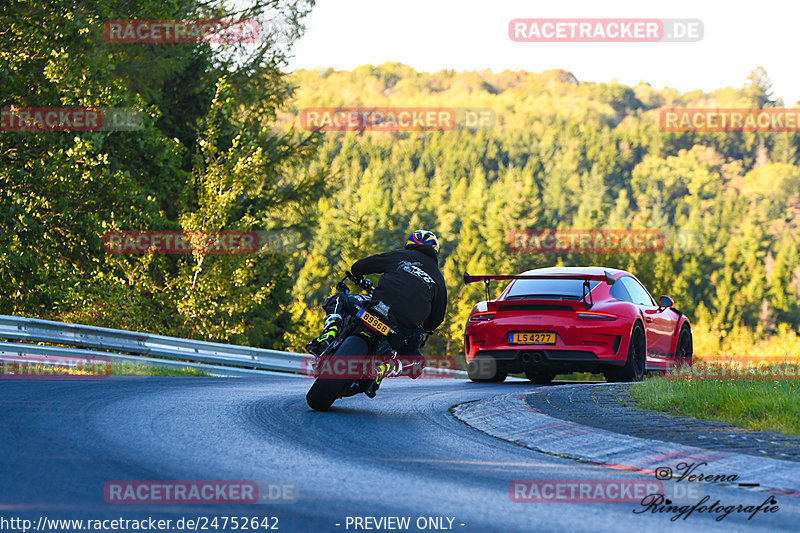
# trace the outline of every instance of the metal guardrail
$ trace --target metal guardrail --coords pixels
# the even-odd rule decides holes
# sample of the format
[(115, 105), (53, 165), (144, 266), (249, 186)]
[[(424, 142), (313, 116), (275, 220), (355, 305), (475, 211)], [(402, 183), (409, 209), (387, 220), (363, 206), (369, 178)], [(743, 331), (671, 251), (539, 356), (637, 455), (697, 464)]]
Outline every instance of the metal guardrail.
[[(115, 360), (175, 368), (197, 368), (213, 375), (262, 375), (270, 371), (299, 374), (307, 370), (309, 355), (290, 352), (219, 343), (209, 342), (130, 331), (5, 315), (0, 315), (0, 339), (14, 339), (22, 343), (0, 342), (0, 355), (55, 355), (84, 357), (101, 355)], [(466, 372), (426, 368), (426, 373), (433, 375), (450, 374), (454, 377), (462, 377)], [(26, 343), (44, 343), (71, 346), (76, 348), (44, 346)], [(136, 355), (124, 355), (116, 352), (123, 352)]]
[(27, 356), (37, 356), (49, 358), (54, 361), (65, 357), (91, 360), (104, 357), (115, 362), (126, 362), (141, 365), (175, 369), (183, 369), (188, 368), (200, 370), (212, 376), (231, 377), (243, 377), (259, 375), (266, 375), (292, 376), (303, 377), (298, 374), (292, 374), (216, 365), (146, 357), (135, 355), (126, 355), (85, 349), (35, 345), (23, 343), (7, 342), (0, 342), (0, 359), (5, 359), (9, 361), (17, 361)]
[[(0, 338), (20, 340), (26, 342), (39, 342), (128, 353), (149, 357), (161, 357), (257, 369), (287, 372), (300, 372), (303, 358), (302, 354), (219, 343), (215, 343), (92, 326), (74, 324), (30, 318), (0, 315)], [(113, 357), (120, 354), (106, 353), (105, 355)]]

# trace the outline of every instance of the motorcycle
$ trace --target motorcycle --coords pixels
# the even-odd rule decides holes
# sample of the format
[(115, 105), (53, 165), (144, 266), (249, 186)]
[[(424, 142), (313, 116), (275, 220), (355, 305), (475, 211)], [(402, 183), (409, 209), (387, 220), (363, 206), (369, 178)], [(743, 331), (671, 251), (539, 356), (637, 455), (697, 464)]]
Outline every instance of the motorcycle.
[[(352, 282), (367, 292), (369, 296), (359, 295), (350, 302), (356, 312), (343, 315), (341, 331), (334, 341), (319, 354), (311, 364), (311, 373), (317, 378), (305, 397), (309, 406), (316, 411), (327, 411), (337, 399), (364, 393), (367, 397), (374, 398), (383, 378), (396, 375), (406, 375), (412, 365), (404, 364), (394, 348), (406, 342), (396, 330), (389, 306), (382, 302), (369, 300), (375, 288), (368, 279), (355, 277), (348, 271), (343, 279), (336, 284), (337, 291), (347, 297), (351, 294), (346, 281)], [(347, 338), (357, 335), (364, 340), (368, 347), (365, 355), (336, 354)]]

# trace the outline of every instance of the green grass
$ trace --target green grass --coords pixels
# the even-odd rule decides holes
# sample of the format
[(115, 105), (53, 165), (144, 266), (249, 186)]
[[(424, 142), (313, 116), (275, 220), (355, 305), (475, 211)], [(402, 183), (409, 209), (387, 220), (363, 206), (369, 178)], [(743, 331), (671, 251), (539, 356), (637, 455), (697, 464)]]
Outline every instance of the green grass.
[(187, 367), (183, 368), (170, 368), (138, 364), (126, 362), (112, 363), (112, 375), (158, 376), (180, 376), (207, 377), (210, 375), (201, 370)]
[(631, 386), (629, 394), (639, 407), (722, 422), (749, 429), (769, 431), (790, 434), (800, 434), (800, 383), (796, 380), (681, 380), (653, 377)]

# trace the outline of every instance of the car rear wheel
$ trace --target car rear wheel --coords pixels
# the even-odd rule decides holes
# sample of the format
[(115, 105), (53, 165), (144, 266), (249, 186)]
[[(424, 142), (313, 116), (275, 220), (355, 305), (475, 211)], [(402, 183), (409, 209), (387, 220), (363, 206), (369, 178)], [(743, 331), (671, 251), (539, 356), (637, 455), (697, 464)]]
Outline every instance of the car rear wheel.
[(691, 366), (693, 355), (693, 341), (690, 327), (685, 323), (681, 328), (678, 339), (675, 356), (675, 366), (678, 368), (685, 365)]
[(468, 375), (471, 381), (478, 383), (503, 382), (507, 378), (508, 372), (504, 369), (493, 359), (474, 359), (467, 364)]
[(555, 376), (555, 373), (549, 371), (535, 370), (529, 369), (524, 372), (527, 379), (533, 383), (538, 384), (547, 384), (551, 383)]
[(642, 381), (644, 377), (646, 365), (646, 345), (644, 331), (640, 323), (636, 322), (631, 334), (628, 353), (626, 362), (624, 366), (608, 368), (604, 372), (605, 377), (607, 382), (633, 382)]

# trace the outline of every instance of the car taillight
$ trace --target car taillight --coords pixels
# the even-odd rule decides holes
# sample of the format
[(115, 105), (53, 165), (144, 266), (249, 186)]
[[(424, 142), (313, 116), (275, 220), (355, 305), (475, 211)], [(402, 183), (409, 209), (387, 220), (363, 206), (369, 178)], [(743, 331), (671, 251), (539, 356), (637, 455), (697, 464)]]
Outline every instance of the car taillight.
[(587, 312), (577, 312), (576, 314), (578, 319), (585, 320), (593, 320), (612, 321), (617, 319), (618, 315), (606, 313), (586, 311)]
[(479, 312), (474, 314), (469, 317), (469, 321), (486, 321), (490, 320), (495, 317), (495, 312)]

